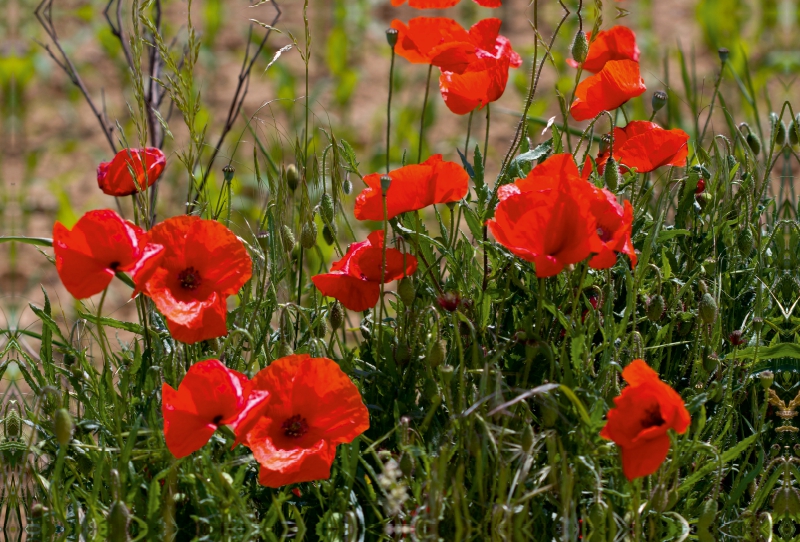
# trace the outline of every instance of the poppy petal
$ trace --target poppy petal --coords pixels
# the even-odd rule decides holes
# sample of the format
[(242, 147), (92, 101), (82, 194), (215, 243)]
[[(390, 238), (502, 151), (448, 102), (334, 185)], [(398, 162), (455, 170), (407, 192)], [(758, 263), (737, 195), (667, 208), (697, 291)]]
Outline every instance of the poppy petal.
[(317, 288), (323, 295), (337, 299), (347, 308), (354, 311), (363, 311), (375, 306), (380, 296), (380, 283), (355, 278), (342, 273), (328, 273), (313, 276), (312, 280)]
[(670, 446), (670, 440), (668, 435), (665, 433), (660, 436), (634, 447), (622, 447), (621, 454), (623, 472), (629, 481), (652, 474), (657, 471), (666, 458), (668, 454)]
[(607, 62), (601, 71), (578, 84), (575, 91), (575, 101), (571, 104), (570, 112), (573, 118), (577, 121), (587, 120), (595, 117), (603, 111), (613, 110), (632, 98), (642, 94), (647, 90), (640, 75), (638, 63), (631, 60), (616, 60)]
[(195, 268), (199, 273), (204, 283), (223, 296), (235, 295), (252, 275), (252, 261), (241, 240), (230, 230), (219, 222), (208, 220), (200, 220), (193, 223), (186, 233), (186, 246), (193, 246), (199, 245), (203, 247), (203, 251), (186, 251), (186, 266)]
[(162, 386), (162, 412), (164, 419), (164, 434), (167, 447), (176, 458), (182, 458), (203, 447), (208, 442), (217, 427), (203, 420), (193, 409), (196, 405), (179, 396), (179, 392), (175, 390), (165, 382)]
[(468, 42), (471, 36), (454, 20), (442, 17), (417, 17), (409, 20), (408, 26), (396, 19), (392, 21), (391, 28), (398, 30), (398, 40), (395, 46), (395, 53), (412, 63), (429, 64), (436, 48), (451, 42)]
[[(166, 157), (160, 149), (154, 148), (135, 149), (131, 148), (119, 151), (110, 162), (101, 163), (97, 170), (97, 177), (98, 185), (105, 194), (120, 197), (134, 194), (154, 184), (164, 170), (166, 163)], [(133, 170), (134, 176), (130, 175)]]
[[(624, 26), (619, 25), (606, 30), (598, 32), (596, 38), (591, 42), (587, 56), (582, 66), (585, 71), (596, 73), (602, 70), (606, 63), (611, 60), (630, 60), (638, 62), (640, 54), (636, 41), (635, 33), (630, 29)], [(567, 63), (576, 68), (579, 64), (571, 59), (567, 59)], [(591, 40), (592, 32), (587, 32), (587, 40)]]

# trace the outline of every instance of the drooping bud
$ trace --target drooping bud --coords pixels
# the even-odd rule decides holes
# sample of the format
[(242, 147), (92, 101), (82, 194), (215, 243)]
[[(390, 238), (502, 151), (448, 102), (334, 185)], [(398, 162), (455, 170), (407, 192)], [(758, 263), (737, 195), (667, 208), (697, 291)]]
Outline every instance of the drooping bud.
[(728, 61), (729, 55), (729, 50), (726, 48), (720, 48), (719, 50), (718, 48), (718, 53), (720, 60), (723, 64)]
[(787, 129), (786, 124), (779, 120), (775, 126), (775, 147), (782, 148), (786, 144), (787, 140)]
[(63, 408), (60, 408), (55, 411), (54, 416), (55, 433), (58, 443), (62, 446), (66, 446), (71, 441), (74, 430), (74, 423), (71, 415), (67, 409)]
[(332, 330), (336, 331), (343, 325), (345, 316), (343, 307), (339, 301), (335, 301), (331, 306), (329, 313), (329, 318)]
[(286, 169), (285, 174), (287, 185), (292, 193), (296, 190), (299, 184), (300, 179), (298, 169), (294, 164), (290, 164)]
[(332, 196), (327, 192), (322, 195), (320, 202), (320, 214), (326, 224), (333, 222), (334, 214), (334, 202)]
[(711, 324), (716, 320), (717, 314), (717, 305), (713, 296), (708, 292), (703, 294), (699, 303), (698, 309), (701, 320), (706, 324)]
[(446, 356), (446, 346), (445, 341), (440, 339), (436, 341), (432, 344), (427, 356), (426, 359), (427, 364), (433, 369), (439, 366), (444, 360)]
[(400, 470), (405, 477), (409, 477), (412, 475), (414, 467), (414, 462), (412, 457), (410, 453), (404, 453), (401, 459), (399, 464)]
[(351, 181), (347, 178), (343, 181), (342, 186), (342, 191), (343, 191), (345, 195), (347, 195), (351, 194), (353, 186)]
[(393, 50), (398, 40), (398, 29), (391, 28), (386, 30), (386, 38), (388, 43)]
[(761, 142), (757, 135), (749, 131), (745, 139), (748, 146), (755, 155), (758, 155), (761, 151), (762, 145), (761, 147)]
[(588, 55), (589, 45), (586, 33), (581, 29), (575, 36), (571, 49), (571, 53), (574, 61), (578, 63), (583, 63)]
[(744, 227), (740, 232), (736, 239), (737, 246), (742, 256), (748, 257), (752, 253), (754, 246), (754, 237), (752, 232), (749, 227)]
[(611, 192), (616, 192), (620, 179), (620, 172), (616, 160), (612, 157), (610, 157), (605, 165), (604, 180), (606, 185)]
[(663, 296), (658, 293), (650, 298), (647, 308), (647, 316), (650, 321), (655, 322), (661, 319), (665, 309), (665, 300)]
[(412, 279), (409, 277), (405, 277), (399, 281), (398, 286), (398, 294), (401, 300), (407, 307), (412, 305), (416, 295), (415, 290)]
[(657, 112), (663, 108), (666, 104), (668, 100), (668, 96), (666, 92), (662, 90), (654, 92), (651, 102), (652, 108), (654, 112)]
[(304, 224), (302, 228), (301, 233), (300, 242), (302, 247), (307, 250), (312, 248), (316, 245), (317, 235), (318, 233), (317, 226), (313, 219), (311, 219)]
[(19, 437), (21, 433), (21, 419), (19, 415), (16, 410), (9, 410), (4, 422), (5, 426), (5, 436), (11, 439)]
[(287, 225), (283, 225), (280, 230), (281, 234), (281, 240), (285, 251), (291, 251), (295, 244), (295, 239), (293, 234), (291, 230)]
[(129, 539), (128, 529), (130, 520), (130, 515), (124, 502), (117, 500), (112, 504), (108, 514), (108, 540), (112, 542), (127, 542)]
[(335, 228), (328, 224), (325, 224), (322, 231), (323, 238), (328, 245), (331, 246), (335, 243)]
[(229, 164), (225, 166), (224, 166), (222, 172), (223, 170), (224, 181), (227, 182), (231, 182), (233, 178), (235, 172), (235, 168)]
[(278, 346), (278, 350), (277, 357), (280, 358), (292, 355), (293, 351), (292, 349), (286, 341), (281, 341)]
[(392, 182), (392, 178), (388, 175), (384, 175), (380, 177), (380, 183), (382, 195), (385, 196), (390, 188)]
[(760, 373), (759, 376), (759, 381), (763, 389), (765, 390), (769, 389), (772, 385), (774, 380), (774, 373), (768, 370)]

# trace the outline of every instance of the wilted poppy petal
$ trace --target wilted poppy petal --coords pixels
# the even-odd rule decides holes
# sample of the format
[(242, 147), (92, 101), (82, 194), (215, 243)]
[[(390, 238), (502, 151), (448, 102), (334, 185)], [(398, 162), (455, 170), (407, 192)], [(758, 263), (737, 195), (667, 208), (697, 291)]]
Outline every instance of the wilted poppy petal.
[[(636, 41), (635, 33), (630, 29), (624, 26), (619, 25), (598, 33), (595, 40), (591, 42), (587, 56), (582, 65), (584, 70), (594, 73), (601, 71), (607, 62), (613, 60), (630, 60), (638, 62), (640, 54)], [(572, 67), (576, 67), (580, 64), (569, 58), (567, 61)], [(591, 40), (591, 32), (586, 33), (587, 40)]]
[[(145, 189), (155, 183), (165, 168), (166, 162), (165, 156), (161, 150), (156, 148), (135, 149), (131, 148), (119, 151), (110, 162), (101, 163), (97, 170), (97, 177), (98, 185), (104, 193), (118, 197), (131, 195)], [(132, 169), (135, 176), (130, 175)]]
[(603, 111), (610, 111), (620, 106), (630, 99), (644, 93), (646, 89), (644, 82), (640, 75), (638, 63), (630, 60), (616, 60), (607, 62), (601, 71), (597, 74), (587, 78), (578, 85), (575, 92), (576, 97), (570, 108), (570, 112), (573, 118), (578, 121), (587, 120), (593, 118)]

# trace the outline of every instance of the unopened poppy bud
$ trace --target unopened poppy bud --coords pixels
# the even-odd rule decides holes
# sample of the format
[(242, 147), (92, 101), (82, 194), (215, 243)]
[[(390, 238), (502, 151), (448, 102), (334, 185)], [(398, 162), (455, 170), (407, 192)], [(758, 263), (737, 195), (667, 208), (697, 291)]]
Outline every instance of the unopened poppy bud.
[(277, 357), (280, 358), (292, 355), (293, 351), (292, 349), (286, 341), (281, 341), (278, 346), (278, 350)]
[(535, 436), (531, 425), (526, 423), (522, 435), (522, 439), (521, 443), (523, 451), (528, 452), (532, 450), (534, 442)]
[(300, 242), (302, 247), (307, 250), (313, 248), (316, 244), (318, 230), (316, 224), (313, 219), (305, 223), (302, 228), (301, 233)]
[(369, 341), (371, 337), (370, 324), (368, 317), (362, 318), (359, 328), (362, 336), (365, 340)]
[(797, 146), (800, 141), (800, 112), (794, 119), (793, 119), (789, 125), (788, 130), (788, 134), (789, 144), (792, 146)]
[(738, 162), (736, 159), (737, 158), (733, 155), (727, 155), (727, 160), (728, 170), (732, 170), (737, 166)]
[(558, 410), (558, 406), (553, 399), (547, 399), (542, 403), (541, 416), (544, 427), (549, 428), (554, 427), (558, 419), (559, 414)]
[(654, 112), (657, 112), (663, 108), (666, 104), (668, 100), (668, 94), (664, 91), (661, 90), (654, 92), (651, 102), (652, 108)]
[(314, 334), (317, 338), (322, 338), (326, 336), (328, 331), (327, 322), (324, 318), (320, 318), (313, 330)]
[(335, 331), (339, 329), (343, 325), (345, 316), (343, 307), (339, 301), (335, 301), (330, 308), (329, 317), (331, 328)]
[(658, 484), (651, 495), (650, 499), (650, 503), (653, 510), (659, 513), (664, 513), (667, 509), (669, 499), (668, 494), (668, 490), (664, 484)]
[(122, 501), (117, 500), (112, 504), (108, 514), (108, 540), (112, 542), (127, 542), (129, 539), (128, 529), (130, 520), (130, 515), (126, 506)]
[(392, 178), (388, 175), (384, 175), (380, 177), (380, 183), (382, 195), (385, 196), (390, 188), (392, 182)]
[(329, 224), (325, 224), (322, 231), (323, 238), (328, 245), (331, 246), (335, 243), (335, 228), (332, 228)]
[(299, 184), (299, 173), (297, 168), (294, 164), (290, 164), (286, 169), (285, 174), (287, 185), (292, 192), (296, 190)]
[(588, 54), (589, 49), (589, 45), (586, 33), (581, 29), (575, 36), (571, 49), (573, 60), (578, 63), (584, 62)]
[(657, 294), (650, 298), (647, 308), (647, 316), (650, 321), (655, 322), (661, 319), (665, 309), (665, 301), (664, 297), (659, 294)]
[(223, 170), (224, 181), (227, 182), (231, 182), (233, 178), (235, 172), (235, 168), (233, 167), (229, 164), (229, 165), (224, 166), (222, 172)]
[(393, 50), (398, 40), (398, 29), (391, 28), (386, 30), (386, 38), (388, 43)]
[(334, 215), (334, 202), (332, 196), (328, 193), (324, 193), (321, 198), (320, 203), (320, 214), (323, 219), (324, 223), (332, 223)]
[(74, 423), (71, 415), (67, 409), (63, 408), (60, 408), (55, 411), (54, 416), (55, 433), (58, 443), (63, 446), (67, 445), (72, 438), (74, 430)]
[(787, 140), (787, 127), (782, 121), (778, 121), (775, 127), (775, 147), (782, 148), (786, 144)]
[(718, 506), (717, 501), (713, 499), (709, 499), (703, 503), (697, 524), (698, 531), (707, 531), (712, 526), (718, 510)]
[(729, 57), (729, 50), (726, 48), (719, 48), (718, 50), (718, 54), (721, 62), (723, 63), (727, 62), (727, 61)]
[(345, 195), (347, 195), (351, 194), (353, 186), (351, 181), (349, 179), (345, 179), (342, 184), (342, 191), (343, 191)]
[(408, 277), (405, 277), (399, 281), (398, 286), (398, 294), (402, 302), (407, 306), (411, 306), (415, 298), (415, 290), (412, 279)]
[(426, 359), (427, 364), (433, 369), (437, 368), (444, 360), (446, 356), (446, 345), (444, 340), (436, 340), (431, 346)]
[(409, 477), (413, 474), (414, 463), (413, 459), (409, 453), (405, 453), (401, 458), (399, 466), (401, 471), (405, 477)]
[(717, 304), (713, 297), (710, 293), (705, 293), (701, 298), (698, 308), (699, 310), (699, 315), (702, 321), (706, 324), (711, 324), (716, 320), (717, 314)]
[(283, 225), (280, 230), (281, 234), (281, 240), (285, 251), (291, 251), (295, 244), (295, 239), (293, 234), (291, 230), (287, 225)]
[(764, 390), (768, 390), (772, 385), (774, 381), (774, 373), (768, 370), (760, 373), (759, 376), (759, 381), (761, 385)]
[(618, 187), (620, 179), (620, 172), (616, 160), (612, 157), (610, 157), (605, 165), (604, 180), (606, 185), (611, 192), (615, 192)]
[(603, 501), (596, 501), (589, 507), (589, 521), (591, 525), (592, 531), (591, 539), (607, 540), (614, 538), (609, 538), (606, 529), (608, 521), (608, 507)]
[(5, 421), (5, 433), (6, 437), (10, 438), (14, 438), (19, 437), (21, 430), (21, 420), (18, 413), (14, 410), (10, 410), (7, 415)]
[(745, 139), (748, 146), (754, 154), (758, 155), (761, 151), (761, 142), (757, 135), (749, 131)]
[(747, 257), (752, 253), (754, 246), (754, 237), (752, 231), (748, 226), (742, 229), (737, 237), (736, 243), (741, 255)]

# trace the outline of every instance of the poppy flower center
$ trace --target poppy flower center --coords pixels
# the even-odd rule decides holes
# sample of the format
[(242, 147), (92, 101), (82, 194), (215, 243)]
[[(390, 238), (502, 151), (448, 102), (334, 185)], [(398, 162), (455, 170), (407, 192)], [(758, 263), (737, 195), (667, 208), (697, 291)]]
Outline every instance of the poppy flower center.
[(606, 230), (606, 229), (602, 228), (598, 228), (597, 233), (600, 238), (603, 242), (608, 242), (612, 240), (613, 236), (612, 232)]
[(199, 287), (202, 281), (198, 270), (193, 267), (189, 267), (181, 272), (178, 276), (179, 281), (181, 285), (184, 289), (194, 290)]
[(642, 420), (642, 428), (645, 429), (652, 427), (663, 425), (665, 422), (661, 415), (660, 407), (657, 405), (645, 411), (645, 414)]
[(282, 427), (286, 436), (293, 438), (298, 438), (307, 433), (309, 429), (307, 421), (299, 415), (294, 415), (283, 422)]
[(223, 416), (221, 415), (217, 415), (212, 421), (213, 424), (215, 425), (219, 425), (223, 418)]
[(111, 270), (116, 271), (120, 264), (120, 262), (118, 261), (114, 261), (110, 263), (109, 262), (108, 266)]

